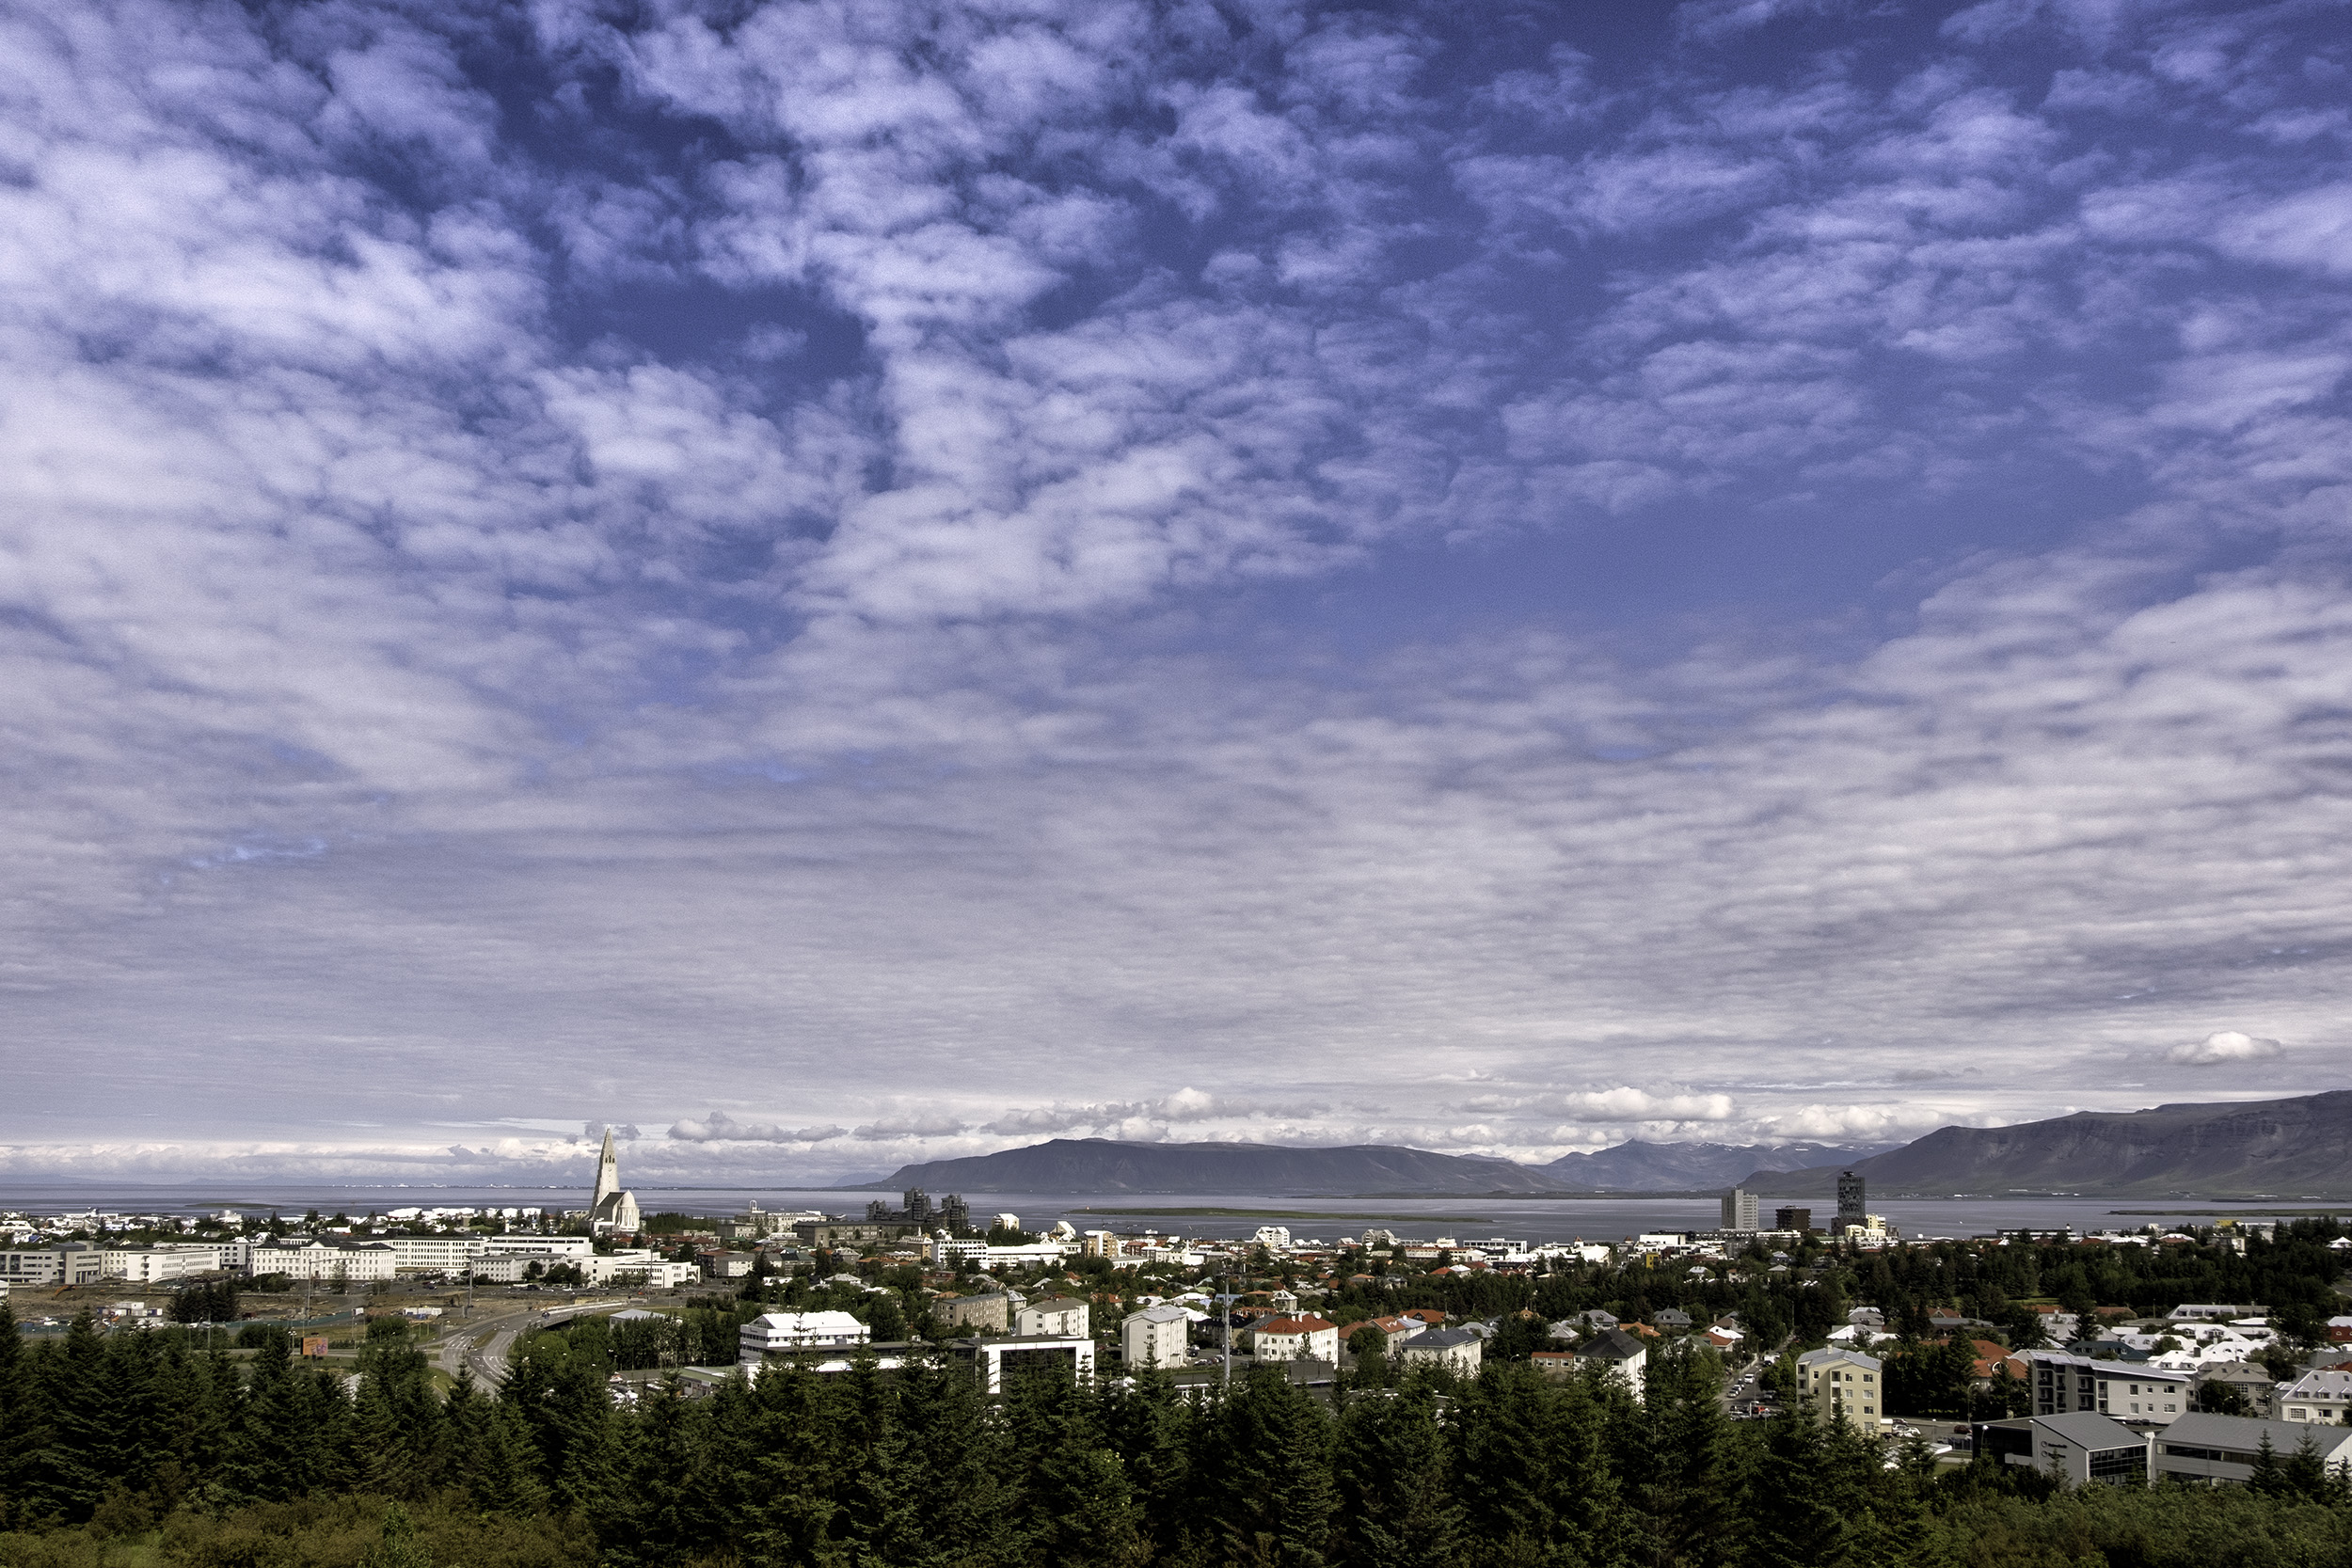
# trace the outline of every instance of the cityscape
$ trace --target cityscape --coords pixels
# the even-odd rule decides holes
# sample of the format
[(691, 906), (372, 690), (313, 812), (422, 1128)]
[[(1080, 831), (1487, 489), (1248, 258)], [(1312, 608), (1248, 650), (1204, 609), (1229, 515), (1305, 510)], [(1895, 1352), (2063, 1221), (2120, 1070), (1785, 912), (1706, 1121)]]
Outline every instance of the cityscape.
[(2352, 1568), (2352, 39), (2344, 0), (80, 0), (0, 13), (0, 1568)]

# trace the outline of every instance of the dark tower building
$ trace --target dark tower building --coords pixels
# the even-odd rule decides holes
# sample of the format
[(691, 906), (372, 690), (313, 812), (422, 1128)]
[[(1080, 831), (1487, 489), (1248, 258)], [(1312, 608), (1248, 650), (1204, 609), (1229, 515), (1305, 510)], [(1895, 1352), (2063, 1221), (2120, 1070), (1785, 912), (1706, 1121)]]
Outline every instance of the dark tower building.
[(1841, 1232), (1849, 1226), (1866, 1226), (1867, 1222), (1866, 1212), (1867, 1204), (1865, 1179), (1857, 1173), (1849, 1170), (1841, 1173), (1837, 1182), (1837, 1227)]

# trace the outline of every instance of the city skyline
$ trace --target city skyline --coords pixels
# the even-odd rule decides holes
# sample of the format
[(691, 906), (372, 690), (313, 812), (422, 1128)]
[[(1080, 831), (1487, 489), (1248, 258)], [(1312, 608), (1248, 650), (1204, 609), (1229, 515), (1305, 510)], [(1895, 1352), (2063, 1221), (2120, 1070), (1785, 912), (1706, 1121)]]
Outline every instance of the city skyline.
[(1626, 1141), (1899, 1143), (1939, 1127), (2344, 1087), (2352, 844), (2352, 595), (2348, 595), (2352, 55), (2328, 7), (1704, 0), (1671, 8), (763, 5), (732, 11), (177, 6), (124, 2), (2, 26), (0, 652), (11, 893), (0, 977), (12, 1101), (0, 1174), (572, 1180), (613, 1129), (634, 1181), (834, 1179), (1064, 1136), (1407, 1146), (1534, 1161)]

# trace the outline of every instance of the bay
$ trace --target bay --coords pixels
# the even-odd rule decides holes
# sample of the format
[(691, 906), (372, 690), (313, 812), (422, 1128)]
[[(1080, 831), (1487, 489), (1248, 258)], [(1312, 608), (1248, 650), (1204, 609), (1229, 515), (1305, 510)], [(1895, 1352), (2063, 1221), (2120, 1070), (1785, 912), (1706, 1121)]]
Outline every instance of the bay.
[[(1247, 1238), (1262, 1224), (1285, 1226), (1298, 1239), (1336, 1240), (1378, 1226), (1409, 1240), (1616, 1241), (1645, 1231), (1712, 1229), (1719, 1214), (1714, 1197), (1406, 1197), (1343, 1198), (1278, 1194), (974, 1194), (966, 1195), (976, 1224), (1007, 1211), (1034, 1231), (1066, 1219), (1075, 1227), (1132, 1233), (1150, 1229), (1200, 1239)], [(309, 1210), (358, 1216), (409, 1207), (534, 1207), (556, 1212), (587, 1206), (587, 1192), (569, 1187), (374, 1185), (226, 1180), (213, 1183), (51, 1182), (0, 1180), (0, 1211), (47, 1215), (97, 1212), (186, 1216), (223, 1211), (296, 1218)], [(1873, 1200), (1869, 1208), (1890, 1219), (1906, 1238), (1958, 1238), (2016, 1229), (2094, 1231), (2214, 1223), (2217, 1215), (2290, 1215), (2320, 1206), (2298, 1201), (2250, 1200), (2042, 1197)], [(813, 1210), (856, 1218), (878, 1195), (869, 1191), (780, 1186), (634, 1188), (643, 1211), (723, 1218), (755, 1201), (767, 1211)], [(1832, 1218), (1832, 1206), (1811, 1205), (1817, 1226)]]

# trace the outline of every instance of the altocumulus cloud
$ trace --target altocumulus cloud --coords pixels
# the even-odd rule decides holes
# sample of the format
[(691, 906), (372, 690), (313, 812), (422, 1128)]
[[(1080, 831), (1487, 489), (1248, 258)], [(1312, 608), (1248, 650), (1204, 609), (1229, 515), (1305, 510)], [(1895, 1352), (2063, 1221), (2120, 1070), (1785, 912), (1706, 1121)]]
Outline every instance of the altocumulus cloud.
[[(0, 657), (6, 965), (23, 1117), (7, 1170), (410, 1168), (556, 1168), (579, 1143), (426, 1132), (469, 1122), (668, 1126), (661, 1169), (842, 1171), (1057, 1133), (1403, 1140), (1530, 1155), (1662, 1128), (1741, 1140), (1883, 1132), (2090, 1101), (2115, 1052), (2236, 1094), (2310, 1087), (2343, 1057), (2348, 598), (2344, 48), (2328, 10), (1980, 6), (1958, 13), (1746, 0), (1623, 17), (1198, 6), (805, 4), (446, 13), (355, 3), (244, 7), (122, 3), (0, 21)], [(2272, 1051), (2183, 1045), (2217, 1016), (2258, 1017), (2298, 1046), (2293, 1083)], [(377, 1131), (329, 1140), (307, 1118), (326, 1102)], [(248, 1092), (299, 1061), (305, 1096)]]

